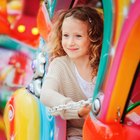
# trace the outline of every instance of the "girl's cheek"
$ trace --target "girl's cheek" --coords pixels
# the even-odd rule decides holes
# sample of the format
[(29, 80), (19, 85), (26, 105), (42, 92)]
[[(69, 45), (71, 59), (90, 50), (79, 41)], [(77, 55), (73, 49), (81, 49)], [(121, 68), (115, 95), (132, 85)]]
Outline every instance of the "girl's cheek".
[(62, 46), (65, 47), (67, 43), (67, 41), (66, 40), (62, 40)]

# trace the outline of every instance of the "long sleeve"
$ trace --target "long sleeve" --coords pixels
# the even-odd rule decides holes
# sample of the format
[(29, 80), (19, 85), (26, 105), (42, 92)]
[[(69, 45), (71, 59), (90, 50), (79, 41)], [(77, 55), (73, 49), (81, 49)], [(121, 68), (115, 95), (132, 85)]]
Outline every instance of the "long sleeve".
[[(47, 74), (44, 80), (41, 92), (40, 100), (47, 106), (50, 107), (52, 107), (65, 104), (72, 102), (74, 102), (71, 97), (72, 96), (76, 93), (73, 93), (73, 89), (72, 92), (68, 86), (70, 85), (67, 81), (69, 80), (69, 75), (66, 73), (68, 72), (66, 66), (62, 63), (56, 59), (57, 60), (53, 60), (49, 66)], [(72, 119), (77, 119), (79, 118), (78, 114), (78, 110), (62, 110), (64, 111), (60, 111), (57, 113), (53, 115), (60, 115), (62, 118), (67, 120)], [(68, 89), (67, 92), (66, 94), (65, 92), (66, 90), (64, 89)], [(71, 87), (73, 86), (69, 86)]]

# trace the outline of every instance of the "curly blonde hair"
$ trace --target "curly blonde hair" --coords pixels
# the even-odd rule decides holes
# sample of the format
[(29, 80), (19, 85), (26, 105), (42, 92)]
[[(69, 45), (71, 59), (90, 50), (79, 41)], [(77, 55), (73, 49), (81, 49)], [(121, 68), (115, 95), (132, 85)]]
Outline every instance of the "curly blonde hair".
[(55, 16), (53, 21), (55, 21), (53, 24), (52, 29), (49, 35), (48, 42), (48, 46), (47, 44), (50, 53), (53, 58), (56, 57), (67, 55), (63, 49), (62, 44), (61, 46), (62, 34), (62, 24), (65, 18), (70, 17), (72, 17), (79, 20), (84, 22), (87, 23), (88, 27), (88, 33), (91, 43), (89, 51), (89, 56), (90, 64), (93, 69), (92, 75), (94, 76), (97, 75), (98, 68), (100, 57), (102, 43), (103, 29), (103, 16), (99, 10), (97, 10), (94, 8), (86, 6), (78, 6), (68, 10), (64, 10), (59, 13)]

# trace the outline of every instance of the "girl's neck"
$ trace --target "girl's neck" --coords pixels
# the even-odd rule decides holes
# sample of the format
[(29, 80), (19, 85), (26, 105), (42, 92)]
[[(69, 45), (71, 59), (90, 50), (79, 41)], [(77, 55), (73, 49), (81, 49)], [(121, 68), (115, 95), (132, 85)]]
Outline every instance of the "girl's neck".
[(92, 75), (92, 70), (93, 70), (91, 66), (90, 67), (89, 57), (83, 59), (79, 59), (73, 60), (74, 63), (78, 72), (82, 78), (88, 82), (91, 82), (93, 78)]
[(84, 69), (90, 67), (89, 56), (88, 55), (83, 58), (82, 56), (82, 58), (74, 59), (72, 60), (77, 68), (82, 69)]

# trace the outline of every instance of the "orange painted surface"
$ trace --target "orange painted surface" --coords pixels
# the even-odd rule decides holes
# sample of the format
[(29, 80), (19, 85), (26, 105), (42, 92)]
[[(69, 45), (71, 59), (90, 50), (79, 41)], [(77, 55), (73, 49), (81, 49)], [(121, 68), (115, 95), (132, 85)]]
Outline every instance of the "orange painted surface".
[(122, 28), (123, 23), (126, 17), (125, 12), (128, 12), (125, 10), (129, 9), (130, 1), (131, 0), (115, 0), (114, 3), (114, 10), (115, 10), (114, 14), (115, 12), (114, 17), (114, 31), (112, 43), (113, 46), (116, 47), (119, 39)]
[(51, 22), (49, 18), (49, 15), (46, 8), (44, 4), (43, 3), (39, 10), (37, 18), (37, 26), (41, 35), (46, 42), (47, 42), (48, 35), (51, 29)]
[(95, 118), (91, 118), (89, 115), (85, 122), (83, 129), (83, 140), (125, 140), (124, 138), (124, 134), (122, 133), (123, 131), (122, 132), (123, 128), (122, 125), (118, 124), (120, 123), (105, 124), (99, 121)]
[(5, 0), (1, 0), (0, 3), (0, 34), (9, 34), (10, 32), (10, 25), (7, 19), (7, 12), (6, 7), (7, 1)]
[(88, 117), (85, 121), (85, 123), (83, 129), (83, 140), (134, 140), (132, 139), (136, 140), (140, 140), (140, 136), (139, 129), (133, 125), (121, 124), (116, 122), (114, 123), (103, 123), (95, 118), (91, 117), (93, 116), (88, 116)]

